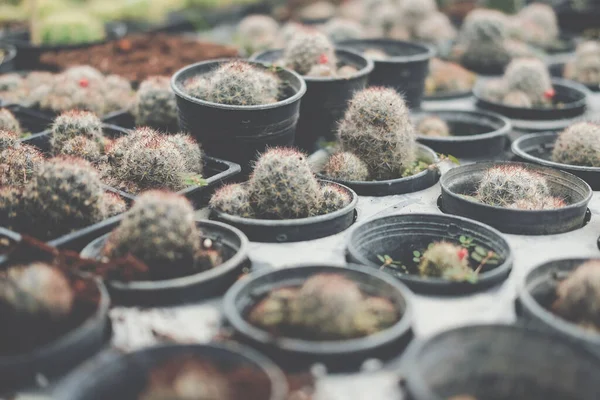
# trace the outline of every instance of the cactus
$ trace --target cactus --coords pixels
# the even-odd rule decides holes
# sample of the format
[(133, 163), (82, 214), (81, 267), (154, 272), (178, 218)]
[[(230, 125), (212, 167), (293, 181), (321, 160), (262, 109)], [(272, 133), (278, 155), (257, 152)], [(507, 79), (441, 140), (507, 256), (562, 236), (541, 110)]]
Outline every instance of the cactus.
[(554, 145), (552, 156), (552, 160), (558, 163), (594, 167), (600, 167), (600, 125), (592, 122), (579, 122), (569, 127), (560, 133)]
[[(557, 40), (559, 35), (559, 28), (556, 14), (552, 7), (546, 4), (538, 3), (534, 3), (525, 7), (518, 13), (517, 18), (522, 25), (524, 23), (528, 25), (527, 29), (522, 29), (526, 34), (525, 39), (531, 43), (543, 47), (547, 47)], [(541, 35), (531, 36), (527, 34), (536, 30), (535, 28), (539, 29)]]
[(19, 136), (22, 132), (21, 127), (19, 122), (11, 111), (7, 109), (3, 108), (0, 111), (0, 130), (6, 130), (14, 132)]
[(331, 3), (327, 1), (318, 1), (313, 3), (306, 6), (299, 10), (298, 15), (300, 18), (308, 20), (321, 20), (331, 18), (335, 15), (336, 11), (336, 7)]
[(197, 270), (195, 260), (200, 249), (201, 233), (196, 226), (194, 211), (189, 201), (182, 196), (172, 193), (154, 190), (146, 192), (137, 198), (133, 206), (125, 215), (118, 227), (112, 232), (107, 240), (102, 252), (105, 257), (114, 258), (122, 257), (130, 254), (136, 257), (148, 266), (153, 279), (169, 279), (192, 273)]
[(102, 21), (86, 13), (75, 10), (70, 10), (53, 14), (46, 17), (39, 21), (39, 26), (37, 26), (32, 37), (32, 42), (37, 45), (70, 45), (95, 42), (103, 40), (107, 37)]
[(563, 199), (556, 197), (549, 196), (537, 199), (521, 199), (510, 205), (509, 204), (509, 208), (517, 209), (522, 210), (549, 210), (561, 208), (566, 206), (567, 204)]
[(430, 63), (430, 72), (426, 82), (426, 93), (430, 94), (452, 92), (463, 92), (470, 91), (474, 86), (476, 79), (476, 75), (463, 67), (455, 63), (442, 61), (434, 57)]
[(322, 29), (323, 31), (331, 41), (336, 42), (347, 40), (360, 39), (364, 37), (364, 29), (358, 22), (351, 20), (340, 18), (333, 18), (324, 25)]
[(434, 115), (430, 115), (432, 116), (427, 116), (421, 119), (417, 125), (416, 130), (421, 134), (427, 136), (451, 136), (450, 129), (447, 123), (442, 119)]
[(414, 162), (416, 150), (414, 127), (411, 122), (408, 109), (403, 99), (392, 89), (375, 87), (371, 87), (355, 93), (341, 122), (337, 132), (342, 150), (350, 152), (358, 156), (367, 166), (372, 179), (381, 180), (398, 178)]
[(502, 102), (507, 105), (514, 107), (527, 108), (531, 108), (533, 105), (533, 103), (526, 93), (520, 90), (511, 90), (503, 97)]
[(103, 214), (106, 218), (114, 216), (122, 213), (127, 210), (127, 205), (125, 201), (118, 195), (114, 193), (110, 192), (105, 192), (103, 196), (102, 202), (103, 210)]
[(531, 100), (534, 105), (546, 105), (551, 103), (554, 93), (550, 76), (545, 65), (541, 60), (529, 58), (530, 59), (516, 59), (510, 63), (506, 70), (503, 78), (509, 91), (515, 90), (519, 90), (525, 93)]
[(480, 201), (488, 205), (504, 207), (508, 206), (520, 200), (534, 200), (550, 196), (550, 191), (546, 179), (541, 175), (535, 172), (530, 171), (524, 167), (516, 165), (507, 164), (493, 167), (488, 169), (479, 184), (476, 197)]
[(177, 133), (179, 134), (166, 135), (165, 137), (166, 141), (174, 145), (180, 153), (184, 162), (186, 171), (192, 173), (201, 175), (204, 167), (203, 154), (200, 144), (190, 135), (185, 133)]
[(49, 110), (57, 113), (72, 110), (90, 111), (98, 115), (104, 115), (105, 103), (104, 93), (98, 88), (94, 88), (90, 87), (87, 80), (76, 80), (62, 74), (55, 77), (51, 85), (41, 87), (41, 93), (36, 93), (35, 96), (39, 101), (39, 108)]
[(268, 49), (275, 43), (279, 29), (279, 25), (276, 20), (269, 16), (265, 15), (249, 15), (241, 20), (237, 28), (237, 36), (239, 39), (240, 45), (250, 54), (256, 51)]
[(252, 206), (259, 218), (274, 219), (303, 218), (315, 215), (319, 212), (322, 198), (320, 185), (312, 172), (304, 154), (289, 148), (273, 148), (262, 154), (255, 166), (249, 181), (249, 198)]
[(329, 65), (321, 64), (317, 64), (319, 65), (314, 65), (305, 76), (310, 77), (332, 77), (336, 75), (336, 72), (334, 68), (333, 68)]
[(211, 208), (229, 215), (233, 215), (245, 218), (253, 218), (255, 213), (250, 204), (248, 190), (244, 185), (238, 184), (232, 184), (221, 187), (212, 196), (209, 204)]
[(551, 308), (560, 316), (570, 321), (586, 326), (590, 326), (600, 329), (600, 262), (596, 260), (589, 260), (580, 265), (570, 273), (568, 277), (560, 282), (556, 288), (556, 299)]
[(369, 173), (367, 165), (356, 156), (349, 152), (341, 152), (331, 156), (323, 169), (323, 174), (330, 178), (347, 181), (368, 181)]
[(415, 37), (424, 41), (435, 44), (441, 48), (447, 42), (454, 40), (457, 36), (457, 32), (449, 18), (444, 14), (439, 12), (435, 12), (423, 20), (415, 29)]
[(478, 67), (488, 68), (489, 67), (496, 68), (506, 66), (510, 61), (510, 56), (504, 46), (504, 42), (508, 35), (508, 20), (506, 16), (500, 12), (493, 10), (479, 9), (471, 12), (465, 19), (460, 35), (465, 47), (464, 52), (461, 57), (461, 63), (469, 68)]
[(62, 74), (64, 76), (74, 81), (81, 82), (84, 86), (92, 84), (93, 85), (99, 85), (104, 83), (104, 75), (97, 69), (91, 66), (87, 65), (78, 65), (67, 68)]
[(130, 110), (133, 106), (135, 97), (134, 92), (129, 81), (126, 79), (116, 75), (109, 75), (104, 79), (105, 91), (105, 113), (109, 113), (124, 110)]
[(56, 118), (51, 128), (52, 134), (50, 142), (52, 150), (55, 154), (60, 154), (66, 142), (74, 138), (81, 136), (91, 140), (96, 143), (99, 152), (102, 148), (104, 137), (102, 129), (102, 122), (95, 114), (85, 111), (69, 111), (62, 114)]
[(482, 98), (492, 101), (498, 102), (502, 102), (508, 91), (507, 85), (503, 79), (491, 79), (482, 83), (480, 87), (481, 88), (479, 93)]
[(22, 187), (30, 181), (42, 165), (44, 158), (42, 154), (34, 147), (26, 145), (17, 145), (19, 146), (9, 148), (0, 152), (0, 186), (7, 185), (18, 187)]
[(104, 161), (104, 155), (102, 149), (102, 145), (94, 140), (84, 136), (77, 136), (66, 141), (56, 153), (56, 155), (60, 155), (78, 157), (90, 162), (94, 165), (96, 165)]
[(389, 58), (388, 54), (382, 50), (374, 48), (368, 48), (370, 49), (366, 49), (363, 53), (363, 57), (364, 56), (372, 60), (376, 60), (380, 61), (385, 60)]
[(0, 185), (0, 220), (3, 226), (9, 229), (16, 230), (20, 230), (20, 224), (22, 223), (23, 211), (23, 203), (21, 199), (21, 191), (13, 187), (6, 186), (2, 187)]
[(271, 291), (267, 297), (261, 301), (253, 308), (248, 316), (248, 320), (254, 325), (267, 329), (274, 328), (291, 323), (292, 308), (298, 294), (298, 289), (292, 288), (282, 288)]
[(360, 336), (370, 335), (381, 331), (390, 327), (398, 321), (399, 317), (397, 309), (391, 301), (382, 297), (368, 297), (362, 303), (359, 311), (354, 319), (356, 329)]
[(279, 38), (277, 41), (278, 47), (285, 47), (290, 40), (297, 34), (305, 29), (303, 25), (292, 21), (291, 21), (284, 24), (281, 28), (278, 34)]
[(8, 148), (16, 146), (19, 142), (19, 137), (17, 133), (13, 131), (2, 129), (0, 129), (0, 151), (2, 151)]
[(165, 129), (177, 126), (178, 122), (178, 112), (175, 95), (170, 86), (170, 79), (165, 76), (154, 76), (148, 78), (141, 83), (135, 98), (133, 110), (136, 124), (140, 126), (147, 126), (159, 129)]
[(469, 264), (468, 256), (469, 252), (461, 246), (444, 241), (434, 242), (422, 255), (418, 268), (421, 276), (428, 277), (443, 277), (452, 271), (463, 271), (467, 272), (471, 271)]
[(9, 92), (17, 90), (24, 84), (24, 79), (19, 74), (13, 73), (6, 74), (0, 75), (0, 92)]
[(400, 10), (401, 16), (403, 20), (411, 21), (412, 24), (416, 25), (421, 22), (428, 17), (437, 12), (438, 8), (435, 0), (403, 0), (401, 3)]
[(340, 210), (350, 204), (352, 199), (349, 193), (344, 189), (336, 185), (329, 184), (322, 187), (321, 192), (322, 200), (320, 214), (326, 214), (334, 212)]
[(332, 69), (336, 69), (337, 62), (334, 47), (330, 40), (323, 33), (306, 28), (294, 36), (287, 44), (284, 50), (283, 60), (283, 64), (302, 75), (309, 73), (313, 66), (320, 64), (329, 65)]
[(596, 85), (600, 84), (600, 44), (596, 41), (587, 41), (578, 45), (576, 50), (574, 59), (570, 60), (565, 66), (564, 75), (567, 79), (571, 79), (587, 85)]

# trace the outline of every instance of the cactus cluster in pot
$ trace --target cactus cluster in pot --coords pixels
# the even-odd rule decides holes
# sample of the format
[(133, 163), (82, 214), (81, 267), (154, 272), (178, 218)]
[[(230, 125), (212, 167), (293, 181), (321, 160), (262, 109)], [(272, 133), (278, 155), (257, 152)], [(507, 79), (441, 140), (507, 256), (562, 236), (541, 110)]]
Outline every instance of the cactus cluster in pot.
[(600, 125), (593, 122), (578, 122), (567, 128), (559, 134), (554, 146), (552, 153), (552, 160), (559, 163), (571, 165), (594, 167), (600, 167)]
[(510, 35), (531, 45), (544, 49), (550, 48), (558, 42), (560, 33), (557, 16), (554, 10), (550, 5), (537, 2), (530, 4), (522, 9), (518, 14), (511, 18), (510, 29)]
[(581, 83), (590, 86), (596, 86), (600, 85), (600, 44), (596, 41), (590, 41), (581, 42), (577, 47), (574, 57), (565, 64), (564, 73), (564, 77)]
[(211, 208), (220, 212), (247, 218), (266, 219), (296, 219), (325, 214), (339, 210), (350, 204), (352, 200), (350, 193), (335, 185), (323, 184), (318, 181), (310, 168), (305, 155), (298, 151), (288, 148), (274, 148), (263, 153), (256, 163), (250, 179), (244, 183), (224, 186), (215, 192), (210, 201)]

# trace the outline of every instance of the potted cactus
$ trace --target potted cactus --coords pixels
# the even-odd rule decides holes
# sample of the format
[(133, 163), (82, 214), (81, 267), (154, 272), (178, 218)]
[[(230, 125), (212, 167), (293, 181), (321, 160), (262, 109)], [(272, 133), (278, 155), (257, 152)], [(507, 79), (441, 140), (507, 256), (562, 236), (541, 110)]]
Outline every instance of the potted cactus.
[(580, 43), (577, 47), (574, 56), (565, 63), (550, 63), (549, 68), (552, 75), (556, 77), (563, 78), (577, 82), (584, 85), (589, 89), (596, 92), (600, 90), (600, 45), (597, 41), (590, 40)]
[[(130, 210), (118, 221), (114, 222), (112, 232), (95, 239), (81, 252), (84, 257), (106, 261), (108, 265), (94, 265), (92, 272), (104, 278), (115, 302), (126, 304), (160, 304), (205, 298), (221, 293), (239, 276), (247, 265), (247, 239), (241, 232), (226, 225), (207, 221), (196, 221), (191, 203), (181, 195), (163, 191), (148, 191), (139, 196)], [(120, 268), (117, 261), (128, 256), (134, 256), (141, 264), (136, 270)]]
[(450, 100), (471, 96), (472, 90), (475, 84), (477, 75), (456, 63), (449, 61), (445, 61), (438, 58), (432, 58), (429, 65), (429, 73), (425, 81), (424, 98), (425, 101)]
[(354, 222), (354, 211), (357, 201), (357, 195), (345, 186), (325, 181), (319, 181), (312, 172), (304, 154), (291, 148), (273, 148), (264, 153), (256, 163), (250, 179), (244, 183), (225, 186), (217, 190), (211, 199), (212, 217), (238, 227), (248, 235), (251, 240), (264, 241), (298, 241), (327, 236), (344, 230)]
[(510, 35), (516, 39), (521, 40), (550, 54), (561, 53), (567, 53), (573, 51), (575, 47), (575, 40), (571, 37), (561, 35), (558, 19), (555, 11), (551, 5), (539, 2), (535, 2), (521, 9), (512, 19), (511, 24)]

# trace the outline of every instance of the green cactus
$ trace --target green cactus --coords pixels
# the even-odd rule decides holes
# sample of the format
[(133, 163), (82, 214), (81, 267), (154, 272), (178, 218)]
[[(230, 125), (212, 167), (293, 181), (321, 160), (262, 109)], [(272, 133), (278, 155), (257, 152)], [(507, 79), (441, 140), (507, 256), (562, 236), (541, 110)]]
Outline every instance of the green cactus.
[(33, 32), (32, 38), (32, 42), (37, 45), (70, 45), (96, 42), (106, 39), (106, 33), (103, 22), (87, 13), (74, 10), (69, 10), (53, 14), (41, 19)]
[[(67, 111), (56, 118), (51, 128), (52, 134), (50, 142), (54, 154), (61, 154), (66, 143), (71, 140), (80, 136), (86, 138), (95, 143), (98, 153), (102, 153), (103, 147), (104, 137), (102, 129), (102, 121), (93, 113), (85, 111)], [(73, 144), (69, 147), (73, 148)]]
[(365, 35), (364, 29), (359, 22), (342, 18), (333, 18), (323, 25), (323, 31), (331, 41), (336, 42), (347, 40), (362, 39)]
[(27, 145), (20, 145), (13, 147), (0, 151), (0, 186), (7, 185), (18, 187), (22, 187), (29, 182), (30, 182), (43, 163), (44, 159), (43, 155), (34, 147)]
[(273, 148), (262, 154), (255, 166), (248, 185), (250, 203), (255, 211), (258, 218), (275, 219), (303, 218), (315, 215), (319, 212), (322, 198), (320, 185), (312, 172), (304, 154), (289, 148)]
[(275, 43), (279, 29), (279, 25), (277, 21), (271, 17), (266, 15), (249, 15), (241, 20), (237, 28), (237, 36), (240, 46), (245, 49), (247, 53), (251, 54), (257, 51), (269, 49)]
[(592, 122), (580, 122), (572, 125), (560, 133), (554, 145), (552, 156), (552, 160), (558, 163), (594, 167), (600, 167), (600, 125)]
[(530, 108), (533, 106), (533, 102), (526, 93), (520, 90), (511, 90), (506, 94), (502, 100), (502, 102), (506, 105), (514, 107), (526, 108)]
[(492, 206), (506, 207), (520, 200), (533, 200), (551, 196), (550, 191), (547, 181), (543, 176), (524, 167), (516, 165), (507, 164), (488, 168), (479, 184), (476, 197), (479, 201)]
[(191, 136), (185, 133), (174, 134), (165, 136), (166, 141), (174, 145), (181, 155), (184, 162), (186, 171), (190, 173), (201, 175), (204, 167), (203, 154), (200, 144)]
[(298, 289), (294, 288), (282, 288), (271, 291), (268, 296), (258, 303), (251, 311), (248, 316), (248, 320), (254, 325), (262, 328), (269, 329), (276, 328), (283, 325), (287, 325), (291, 324), (292, 309), (298, 293)]
[(519, 90), (525, 93), (531, 100), (534, 106), (545, 105), (551, 104), (552, 99), (554, 95), (551, 79), (546, 66), (541, 60), (532, 58), (525, 58), (523, 59), (516, 59), (509, 64), (506, 70), (503, 78), (507, 85), (508, 91)]
[(22, 132), (21, 127), (19, 122), (12, 112), (8, 109), (2, 108), (0, 111), (0, 130), (6, 130), (14, 132), (19, 136)]
[(169, 77), (163, 76), (154, 76), (146, 79), (140, 85), (135, 98), (133, 110), (136, 124), (140, 126), (148, 126), (157, 129), (171, 129), (178, 125), (178, 110), (175, 95), (171, 88)]
[(339, 210), (349, 205), (352, 199), (349, 193), (344, 189), (338, 186), (329, 184), (321, 187), (321, 194), (322, 198), (321, 209), (319, 214), (326, 214), (334, 212)]
[(350, 152), (340, 152), (331, 156), (322, 171), (325, 176), (335, 179), (347, 181), (367, 181), (369, 177), (369, 173), (367, 165), (359, 158)]
[(398, 321), (399, 317), (398, 311), (391, 301), (382, 297), (367, 297), (362, 303), (359, 312), (355, 315), (354, 322), (358, 335), (363, 336), (374, 334), (390, 327)]
[(510, 61), (510, 56), (503, 44), (508, 37), (508, 19), (503, 13), (493, 10), (479, 9), (471, 12), (465, 19), (460, 33), (462, 42), (465, 46), (465, 50), (461, 57), (461, 63), (470, 69), (485, 68), (504, 68)]
[(471, 272), (472, 270), (469, 266), (468, 251), (461, 246), (444, 241), (434, 242), (422, 255), (418, 268), (421, 276), (428, 277), (444, 277), (451, 273), (458, 271)]
[(172, 193), (153, 190), (144, 193), (137, 198), (133, 206), (125, 215), (119, 226), (112, 232), (107, 241), (103, 250), (103, 255), (110, 258), (117, 258), (131, 254), (146, 264), (149, 268), (152, 279), (171, 279), (199, 271), (195, 261), (200, 248), (201, 233), (197, 227), (193, 208), (189, 201), (182, 196)]
[(423, 118), (419, 121), (416, 127), (417, 132), (423, 135), (428, 136), (451, 136), (450, 129), (447, 123), (442, 119), (434, 115), (430, 115)]
[(2, 151), (8, 148), (16, 146), (19, 142), (19, 138), (18, 134), (14, 131), (7, 130), (3, 129), (0, 129), (0, 151)]
[(226, 214), (233, 215), (245, 218), (255, 218), (255, 213), (250, 203), (248, 190), (247, 187), (241, 184), (231, 184), (222, 187), (216, 191), (211, 198), (209, 206), (213, 209), (222, 212)]
[(308, 74), (312, 68), (316, 65), (322, 64), (330, 66), (332, 69), (336, 69), (337, 61), (334, 47), (330, 40), (323, 33), (309, 28), (305, 28), (294, 36), (286, 45), (284, 49), (283, 60), (283, 64), (302, 75)]
[(415, 161), (416, 147), (414, 128), (411, 122), (408, 108), (402, 98), (392, 89), (375, 87), (371, 87), (355, 93), (341, 122), (338, 129), (338, 137), (342, 150), (350, 152), (358, 156), (368, 167), (372, 179), (381, 180), (398, 178)]

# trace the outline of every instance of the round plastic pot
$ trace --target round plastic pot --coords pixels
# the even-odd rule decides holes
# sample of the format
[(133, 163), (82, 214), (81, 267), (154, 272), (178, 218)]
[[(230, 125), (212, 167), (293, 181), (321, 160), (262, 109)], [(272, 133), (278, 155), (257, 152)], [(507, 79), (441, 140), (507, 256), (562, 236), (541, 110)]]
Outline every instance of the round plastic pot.
[[(192, 134), (202, 145), (208, 155), (224, 158), (241, 165), (243, 173), (250, 173), (252, 161), (268, 147), (293, 145), (297, 122), (299, 117), (300, 101), (306, 91), (306, 85), (301, 77), (294, 72), (286, 69), (278, 69), (277, 73), (285, 87), (286, 98), (273, 104), (246, 106), (223, 105), (194, 98), (186, 93), (183, 85), (190, 78), (209, 74), (224, 63), (231, 62), (231, 60), (210, 60), (185, 67), (173, 75), (171, 85), (176, 97), (179, 113), (180, 128)], [(257, 62), (249, 62), (258, 68), (268, 69), (268, 65)]]
[[(211, 221), (198, 221), (197, 226), (201, 231), (204, 238), (209, 238), (223, 246), (224, 262), (212, 269), (191, 275), (177, 278), (159, 281), (136, 281), (127, 283), (112, 281), (105, 282), (110, 293), (113, 303), (121, 305), (150, 306), (190, 303), (223, 294), (242, 273), (243, 268), (251, 266), (248, 257), (248, 240), (244, 234), (237, 229), (222, 223)], [(85, 258), (99, 259), (103, 248), (110, 233), (97, 238), (81, 251), (81, 256)]]
[(272, 362), (254, 350), (235, 344), (213, 344), (172, 344), (155, 346), (126, 354), (120, 354), (114, 351), (103, 353), (92, 362), (74, 372), (55, 389), (53, 398), (67, 400), (137, 399), (148, 384), (148, 377), (154, 368), (159, 367), (164, 363), (180, 357), (186, 359), (192, 357), (201, 361), (207, 361), (227, 369), (238, 367), (248, 368), (256, 371), (267, 378), (270, 383), (270, 397), (263, 399), (252, 400), (285, 400), (288, 390), (286, 379), (282, 371)]
[(348, 261), (381, 270), (382, 263), (378, 257), (386, 255), (407, 265), (411, 265), (414, 251), (421, 251), (434, 242), (443, 240), (459, 244), (461, 235), (473, 239), (474, 244), (495, 252), (501, 260), (498, 265), (484, 265), (475, 283), (452, 281), (436, 277), (424, 278), (415, 273), (406, 274), (387, 267), (382, 270), (401, 281), (415, 292), (436, 295), (459, 295), (477, 292), (502, 283), (510, 273), (513, 261), (512, 251), (508, 243), (498, 231), (480, 223), (464, 218), (434, 214), (408, 214), (388, 216), (372, 220), (355, 227), (349, 237), (346, 253)]
[(472, 96), (472, 89), (467, 91), (457, 92), (442, 92), (434, 94), (424, 94), (423, 101), (445, 101), (458, 100), (468, 98)]
[[(412, 176), (382, 181), (347, 181), (331, 178), (321, 174), (317, 174), (320, 178), (330, 180), (344, 185), (350, 188), (360, 195), (367, 196), (385, 196), (411, 193), (426, 189), (434, 185), (438, 180), (440, 176), (438, 169), (435, 168), (422, 171)], [(439, 161), (436, 153), (428, 147), (421, 145), (417, 145), (417, 158), (433, 164)]]
[[(565, 63), (552, 63), (548, 65), (548, 66), (551, 76), (555, 77), (556, 78), (562, 78), (564, 77), (564, 73)], [(599, 92), (600, 90), (600, 83), (595, 85), (580, 83), (580, 84), (585, 86), (586, 87), (590, 90), (595, 92)]]
[(333, 235), (343, 231), (353, 224), (357, 217), (356, 206), (358, 202), (358, 196), (354, 191), (347, 187), (334, 182), (322, 181), (321, 182), (335, 185), (344, 190), (351, 196), (352, 200), (346, 207), (331, 213), (306, 218), (279, 220), (257, 219), (239, 217), (212, 210), (210, 218), (215, 219), (237, 228), (244, 232), (251, 241), (258, 242), (272, 242), (276, 243), (293, 242), (312, 240)]
[(529, 120), (543, 120), (543, 121), (573, 118), (581, 115), (586, 111), (587, 105), (587, 94), (589, 91), (583, 86), (577, 83), (567, 80), (554, 78), (552, 82), (555, 93), (554, 100), (556, 104), (561, 103), (561, 106), (543, 108), (543, 107), (526, 108), (510, 106), (483, 98), (480, 94), (480, 88), (476, 85), (474, 92), (478, 107), (495, 112), (512, 119)]
[(576, 49), (577, 41), (576, 43), (576, 38), (574, 35), (566, 34), (561, 34), (556, 41), (556, 42), (551, 44), (550, 46), (543, 49), (548, 55), (568, 54), (574, 52)]
[(592, 190), (600, 190), (600, 167), (595, 167), (579, 166), (564, 164), (551, 161), (555, 142), (558, 136), (558, 132), (549, 132), (545, 133), (536, 133), (523, 136), (516, 140), (512, 145), (512, 152), (520, 159), (524, 161), (562, 170), (570, 173), (584, 180), (591, 186)]
[(414, 113), (413, 118), (416, 127), (421, 118), (428, 116), (437, 116), (446, 122), (449, 127), (451, 136), (427, 136), (417, 133), (419, 142), (434, 149), (437, 153), (448, 154), (460, 158), (479, 159), (489, 159), (503, 154), (507, 145), (508, 135), (512, 129), (512, 123), (506, 118), (494, 113), (481, 111), (462, 111), (446, 109), (441, 109), (433, 111)]
[[(355, 265), (349, 265), (345, 267), (325, 265), (308, 265), (276, 270), (251, 276), (250, 278), (238, 281), (226, 294), (223, 305), (225, 317), (242, 341), (247, 342), (274, 360), (285, 369), (300, 370), (315, 363), (324, 363), (329, 371), (344, 371), (357, 370), (365, 360), (375, 358), (384, 360), (393, 358), (402, 352), (413, 336), (412, 330), (413, 310), (410, 298), (412, 294), (403, 284), (381, 272)], [(259, 301), (264, 296), (276, 289), (287, 287), (299, 287), (310, 277), (318, 273), (340, 274), (357, 283), (362, 291), (370, 295), (385, 297), (394, 304), (400, 316), (400, 320), (387, 329), (366, 337), (343, 340), (313, 341), (294, 338), (276, 336), (249, 323), (246, 319), (247, 314)]]
[[(344, 65), (354, 66), (358, 71), (354, 76), (347, 78), (315, 77), (302, 76), (307, 86), (307, 90), (300, 107), (300, 118), (295, 139), (295, 145), (305, 151), (312, 152), (318, 147), (318, 143), (323, 141), (330, 142), (335, 140), (335, 134), (337, 127), (338, 121), (342, 119), (347, 107), (348, 102), (356, 91), (360, 91), (366, 87), (368, 78), (373, 69), (373, 62), (352, 51), (336, 49), (337, 60)], [(283, 50), (269, 50), (254, 55), (252, 59), (273, 64), (282, 58)]]
[[(586, 182), (575, 176), (566, 172), (531, 164), (508, 162), (488, 162), (466, 165), (454, 168), (444, 174), (440, 180), (442, 190), (441, 201), (442, 212), (458, 215), (479, 221), (489, 225), (505, 233), (528, 235), (545, 235), (562, 233), (581, 228), (589, 220), (587, 206), (593, 194), (591, 188)], [(479, 183), (488, 169), (500, 165), (508, 165), (521, 166), (541, 175), (547, 180), (552, 195), (566, 200), (568, 205), (562, 208), (547, 210), (524, 210), (505, 208), (487, 205), (463, 197), (463, 195), (471, 195), (476, 192)]]
[(15, 68), (15, 60), (17, 53), (16, 47), (10, 45), (4, 44), (0, 44), (0, 50), (3, 51), (4, 55), (0, 60), (0, 73), (7, 73), (13, 71)]
[(339, 42), (339, 47), (346, 47), (361, 53), (369, 49), (376, 49), (385, 52), (389, 57), (384, 60), (374, 60), (374, 68), (369, 78), (369, 85), (391, 87), (402, 94), (409, 108), (413, 109), (421, 106), (425, 85), (425, 81), (429, 72), (429, 62), (436, 52), (432, 47), (427, 45), (389, 39), (362, 39)]
[(106, 289), (101, 282), (95, 280), (100, 296), (98, 307), (94, 314), (90, 315), (83, 323), (52, 342), (34, 349), (29, 353), (10, 356), (0, 356), (0, 390), (11, 390), (34, 386), (37, 376), (42, 375), (48, 378), (57, 378), (95, 354), (109, 342), (111, 333), (111, 323), (108, 313), (110, 305), (110, 300)]
[(405, 388), (409, 400), (444, 400), (462, 396), (475, 399), (552, 400), (596, 400), (600, 389), (600, 382), (597, 378), (600, 367), (600, 360), (579, 347), (571, 345), (550, 334), (517, 326), (505, 325), (475, 325), (461, 327), (440, 333), (424, 341), (415, 342), (408, 349), (404, 360)]

